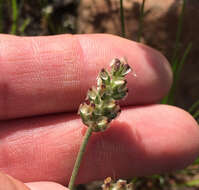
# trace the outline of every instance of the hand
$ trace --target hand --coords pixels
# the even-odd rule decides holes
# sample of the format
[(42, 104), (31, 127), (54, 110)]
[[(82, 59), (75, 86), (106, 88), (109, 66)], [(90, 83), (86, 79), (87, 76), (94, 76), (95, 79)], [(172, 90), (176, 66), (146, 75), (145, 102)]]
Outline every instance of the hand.
[[(107, 131), (94, 134), (89, 142), (85, 156), (82, 163), (77, 183), (85, 183), (92, 180), (102, 179), (108, 176), (127, 178), (135, 176), (166, 172), (183, 168), (194, 161), (199, 152), (199, 130), (196, 121), (186, 112), (176, 107), (157, 104), (166, 94), (171, 86), (172, 76), (168, 62), (160, 53), (146, 46), (118, 37), (110, 35), (97, 34), (95, 35), (66, 35), (39, 37), (19, 37), (7, 35), (0, 35), (0, 115), (0, 170), (24, 182), (36, 182), (26, 184), (34, 190), (51, 189), (60, 190), (65, 188), (55, 183), (34, 181), (52, 181), (64, 184), (68, 183), (79, 147), (86, 129), (77, 115), (78, 106), (84, 100), (88, 88), (96, 84), (96, 77), (101, 68), (108, 68), (112, 58), (125, 56), (137, 75), (137, 78), (130, 74), (127, 76), (129, 91), (127, 99), (122, 103), (125, 107), (119, 117), (113, 122)], [(0, 187), (6, 187), (8, 181), (22, 186), (16, 190), (27, 189), (23, 184), (1, 173), (0, 178)]]

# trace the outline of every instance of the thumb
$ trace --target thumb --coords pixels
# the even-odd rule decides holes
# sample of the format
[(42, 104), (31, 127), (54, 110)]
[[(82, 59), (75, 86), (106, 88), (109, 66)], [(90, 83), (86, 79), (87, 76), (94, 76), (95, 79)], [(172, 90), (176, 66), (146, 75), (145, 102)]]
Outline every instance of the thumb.
[(0, 190), (29, 190), (31, 189), (26, 186), (26, 185), (10, 176), (3, 173), (0, 173)]

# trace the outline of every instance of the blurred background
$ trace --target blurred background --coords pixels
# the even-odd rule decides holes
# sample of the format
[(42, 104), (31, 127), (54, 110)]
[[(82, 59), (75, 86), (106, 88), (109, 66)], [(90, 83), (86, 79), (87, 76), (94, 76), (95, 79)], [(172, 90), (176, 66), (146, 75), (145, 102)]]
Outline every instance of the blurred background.
[[(177, 78), (176, 82), (175, 91), (173, 94), (172, 101), (166, 101), (164, 102), (176, 105), (187, 110), (195, 103), (199, 100), (199, 8), (199, 0), (122, 0), (36, 0), (32, 1), (20, 0), (0, 0), (0, 33), (12, 34), (16, 35), (25, 36), (53, 35), (67, 33), (77, 34), (90, 33), (108, 33), (122, 36), (121, 17), (121, 2), (123, 2), (124, 23), (125, 37), (129, 39), (139, 41), (161, 51), (174, 66), (172, 70), (175, 70), (175, 62), (179, 63), (180, 74)], [(198, 161), (193, 166), (178, 173), (170, 174), (162, 176), (156, 175), (147, 178), (137, 179), (137, 189), (145, 189), (149, 188), (156, 189), (199, 189)], [(93, 189), (93, 186), (88, 185), (86, 189)], [(199, 114), (199, 110), (196, 110), (196, 115)], [(81, 186), (82, 190), (86, 186)]]

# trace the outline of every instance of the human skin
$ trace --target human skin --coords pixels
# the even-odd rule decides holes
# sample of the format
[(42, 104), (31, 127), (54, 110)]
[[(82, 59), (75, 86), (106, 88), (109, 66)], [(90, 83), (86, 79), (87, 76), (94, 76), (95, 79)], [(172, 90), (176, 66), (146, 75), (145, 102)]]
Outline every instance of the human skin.
[[(134, 77), (132, 73), (127, 76), (129, 95), (121, 104), (123, 108), (121, 115), (113, 121), (110, 128), (101, 134), (94, 133), (89, 142), (76, 183), (84, 183), (109, 176), (124, 178), (166, 172), (183, 168), (192, 163), (199, 153), (199, 131), (197, 122), (187, 112), (173, 106), (161, 105), (157, 103), (167, 94), (172, 82), (171, 70), (167, 61), (159, 52), (141, 44), (118, 37), (105, 34), (95, 34), (91, 35), (64, 35), (40, 37), (19, 37), (8, 35), (0, 35), (0, 131), (0, 172), (0, 187), (6, 187), (5, 190), (25, 190), (29, 187), (33, 190), (39, 190), (48, 189), (61, 190), (66, 188), (58, 184), (68, 184), (78, 150), (86, 130), (77, 114), (78, 105), (84, 100), (88, 88), (96, 84), (96, 77), (101, 68), (108, 68), (111, 60), (116, 57), (125, 57), (138, 77)], [(18, 182), (15, 178), (23, 182)], [(8, 177), (5, 173), (12, 176)]]

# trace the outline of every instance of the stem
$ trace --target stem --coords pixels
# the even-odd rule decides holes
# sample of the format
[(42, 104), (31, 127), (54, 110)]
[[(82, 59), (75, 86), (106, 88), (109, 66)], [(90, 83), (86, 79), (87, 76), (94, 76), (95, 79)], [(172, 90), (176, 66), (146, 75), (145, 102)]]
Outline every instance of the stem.
[(9, 33), (14, 34), (16, 34), (17, 26), (18, 12), (17, 8), (17, 4), (16, 0), (12, 0), (12, 23), (11, 32)]
[(193, 114), (193, 116), (196, 120), (199, 115), (199, 109), (198, 112), (197, 110), (195, 114)]
[(75, 181), (76, 178), (80, 167), (80, 164), (82, 160), (84, 152), (85, 152), (86, 146), (88, 142), (90, 135), (91, 137), (92, 131), (92, 127), (88, 127), (88, 128), (85, 135), (79, 151), (77, 157), (72, 173), (69, 183), (68, 189), (69, 188), (71, 190), (73, 190), (74, 185)]
[(173, 83), (169, 92), (169, 93), (162, 101), (163, 104), (167, 104), (174, 105), (174, 96), (176, 91), (177, 85), (177, 81), (178, 83), (180, 73), (187, 57), (191, 49), (192, 45), (192, 43), (189, 43), (189, 44), (186, 49), (181, 59), (182, 60), (176, 60), (172, 67), (173, 75)]
[(3, 10), (3, 2), (4, 4), (3, 0), (0, 0), (0, 33), (4, 32), (3, 31), (3, 12), (2, 14)]
[(123, 0), (120, 0), (120, 15), (121, 25), (122, 33), (122, 37), (125, 37), (125, 28), (124, 17), (123, 4)]
[(178, 22), (177, 29), (175, 44), (173, 55), (171, 60), (171, 64), (173, 65), (175, 60), (178, 53), (180, 40), (182, 31), (183, 20), (186, 4), (186, 0), (183, 0), (182, 8), (181, 11)]
[(189, 108), (188, 112), (192, 114), (193, 114), (194, 110), (199, 106), (199, 100), (198, 100)]

